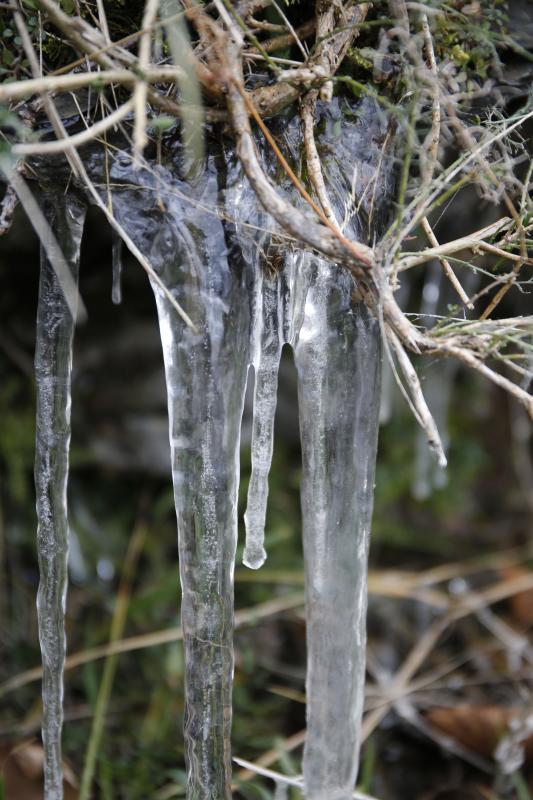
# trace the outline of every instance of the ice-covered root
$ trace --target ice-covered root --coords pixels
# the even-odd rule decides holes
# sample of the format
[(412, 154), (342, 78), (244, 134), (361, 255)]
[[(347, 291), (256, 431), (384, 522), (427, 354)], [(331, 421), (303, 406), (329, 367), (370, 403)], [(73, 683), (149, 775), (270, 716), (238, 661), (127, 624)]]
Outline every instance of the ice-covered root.
[(305, 316), (294, 351), (297, 370), (303, 466), (301, 494), (303, 514), (308, 658), (307, 687), (307, 731), (303, 768), (306, 800), (347, 800), (351, 798), (357, 774), (360, 728), (364, 691), (367, 593), (367, 560), (373, 496), (379, 410), (380, 346), (378, 325), (361, 304), (352, 305), (353, 282), (346, 272), (316, 260), (310, 265), (315, 271), (305, 305)]
[(268, 492), (268, 479), (272, 458), (275, 414), (277, 401), (278, 372), (282, 346), (279, 313), (279, 281), (257, 276), (261, 281), (262, 314), (258, 322), (261, 332), (256, 359), (257, 366), (255, 374), (251, 452), (251, 463), (252, 467), (247, 499), (247, 507), (244, 517), (246, 532), (245, 548), (243, 562), (248, 568), (259, 569), (267, 558), (264, 546), (264, 538)]
[[(35, 477), (38, 524), (37, 539), (40, 579), (37, 601), (39, 633), (43, 664), (43, 698), (44, 800), (61, 800), (63, 796), (61, 760), (61, 737), (63, 718), (63, 675), (66, 645), (64, 620), (67, 585), (68, 530), (67, 501), (70, 431), (72, 347), (75, 321), (68, 307), (59, 281), (41, 245), (41, 269), (37, 321), (35, 368), (37, 397)], [(56, 238), (77, 286), (80, 249), (85, 210), (75, 199), (58, 194), (44, 198), (44, 210), (50, 226), (50, 231)]]

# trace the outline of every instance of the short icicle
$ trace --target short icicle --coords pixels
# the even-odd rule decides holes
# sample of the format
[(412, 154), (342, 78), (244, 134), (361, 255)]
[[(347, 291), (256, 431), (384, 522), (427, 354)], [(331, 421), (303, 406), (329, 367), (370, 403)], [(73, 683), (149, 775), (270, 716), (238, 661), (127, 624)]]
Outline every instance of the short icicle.
[(282, 346), (282, 334), (278, 312), (279, 306), (279, 282), (276, 278), (271, 279), (266, 275), (257, 277), (262, 283), (262, 307), (258, 321), (261, 332), (257, 355), (254, 360), (255, 366), (255, 374), (251, 455), (251, 474), (247, 499), (247, 507), (244, 517), (246, 532), (246, 539), (243, 563), (250, 568), (259, 569), (265, 561), (264, 537), (268, 492), (268, 479), (272, 457), (279, 366)]
[(112, 300), (113, 304), (118, 305), (122, 303), (122, 284), (123, 254), (123, 242), (119, 235), (113, 230), (112, 237)]
[[(42, 730), (44, 750), (44, 800), (62, 800), (63, 793), (61, 758), (61, 738), (63, 718), (63, 675), (66, 645), (64, 620), (67, 584), (68, 529), (67, 506), (67, 488), (69, 463), (72, 350), (75, 322), (66, 304), (61, 286), (41, 246), (41, 268), (37, 323), (35, 367), (37, 398), (35, 477), (38, 524), (37, 543), (40, 572), (40, 581), (37, 599), (39, 634), (43, 665), (43, 717)], [(56, 237), (77, 284), (81, 240), (86, 210), (74, 199), (58, 195), (45, 198), (44, 208), (51, 230)]]

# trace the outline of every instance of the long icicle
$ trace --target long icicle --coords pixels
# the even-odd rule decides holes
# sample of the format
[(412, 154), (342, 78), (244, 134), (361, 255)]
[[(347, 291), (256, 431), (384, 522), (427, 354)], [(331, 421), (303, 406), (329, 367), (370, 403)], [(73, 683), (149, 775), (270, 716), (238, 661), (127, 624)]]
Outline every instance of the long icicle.
[[(157, 182), (122, 158), (112, 167), (115, 189), (112, 206), (119, 222), (126, 228), (163, 283), (194, 321), (194, 330), (186, 326), (156, 282), (152, 283), (157, 305), (167, 384), (172, 471), (178, 531), (185, 659), (185, 740), (188, 800), (231, 800), (231, 745), (234, 599), (233, 594), (234, 563), (237, 539), (237, 502), (240, 432), (250, 352), (250, 300), (247, 289), (253, 282), (246, 264), (236, 254), (229, 259), (229, 233), (222, 220), (209, 211), (218, 207), (219, 177), (212, 161), (208, 161), (204, 171), (188, 184), (160, 166)], [(137, 184), (142, 187), (142, 208), (133, 216), (132, 192)]]
[(357, 773), (360, 728), (364, 691), (366, 631), (367, 563), (373, 495), (379, 409), (380, 355), (379, 327), (362, 304), (352, 304), (353, 284), (349, 276), (334, 266), (319, 262), (306, 302), (306, 312), (294, 352), (297, 371), (303, 467), (301, 493), (304, 536), (308, 660), (307, 683), (307, 732), (303, 766), (306, 800), (350, 800)]
[[(301, 500), (303, 521), (307, 634), (307, 728), (303, 767), (306, 800), (349, 800), (352, 796), (358, 768), (365, 671), (367, 587), (367, 565), (374, 486), (380, 400), (381, 356), (379, 323), (357, 299), (357, 284), (346, 271), (315, 257), (307, 256), (305, 268), (309, 282), (303, 306), (304, 318), (300, 327), (295, 326), (295, 363), (297, 368), (302, 460)], [(363, 241), (387, 219), (393, 158), (376, 143), (386, 137), (387, 119), (372, 101), (364, 100), (354, 109), (346, 106), (348, 101), (342, 99), (317, 109), (321, 117), (318, 138), (327, 190), (337, 216), (354, 239)]]
[[(64, 620), (67, 585), (68, 531), (67, 506), (67, 492), (70, 433), (72, 349), (75, 320), (67, 306), (61, 285), (42, 245), (35, 362), (37, 399), (35, 477), (38, 524), (37, 539), (40, 579), (37, 599), (39, 635), (43, 664), (43, 694), (44, 800), (62, 800), (63, 794), (61, 759), (61, 739), (63, 716), (63, 674), (66, 645)], [(45, 199), (45, 213), (77, 285), (80, 248), (86, 210), (74, 199), (57, 196)]]

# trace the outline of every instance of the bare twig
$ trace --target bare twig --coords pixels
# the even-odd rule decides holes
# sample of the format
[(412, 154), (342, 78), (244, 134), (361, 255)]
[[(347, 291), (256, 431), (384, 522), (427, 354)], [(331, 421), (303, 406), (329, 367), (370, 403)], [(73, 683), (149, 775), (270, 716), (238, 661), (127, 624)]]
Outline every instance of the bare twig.
[[(98, 88), (115, 84), (126, 85), (135, 85), (139, 79), (136, 73), (128, 69), (115, 69), (109, 70), (89, 71), (57, 76), (49, 75), (35, 79), (28, 79), (0, 85), (0, 102), (16, 101), (46, 92), (70, 92), (86, 86), (94, 86)], [(145, 81), (153, 83), (173, 83), (181, 72), (178, 66), (167, 66), (155, 67), (151, 66), (143, 73)]]
[(70, 136), (66, 135), (62, 138), (52, 141), (14, 145), (11, 152), (17, 156), (26, 156), (38, 154), (47, 155), (65, 153), (70, 148), (79, 147), (98, 137), (124, 119), (134, 110), (135, 99), (131, 98), (120, 107), (86, 129)]
[(142, 25), (144, 32), (139, 41), (138, 61), (139, 77), (135, 86), (133, 101), (135, 112), (134, 141), (134, 158), (137, 164), (142, 154), (147, 142), (146, 126), (147, 122), (146, 112), (147, 98), (147, 84), (144, 78), (144, 74), (150, 63), (152, 28), (156, 18), (159, 6), (159, 0), (146, 0)]
[[(441, 256), (438, 260), (446, 276), (455, 289), (461, 300), (468, 308), (473, 308), (473, 304), (469, 300), (468, 296), (464, 290), (447, 259)], [(423, 229), (431, 245), (435, 248), (439, 248), (439, 243), (427, 218), (428, 217), (422, 217), (421, 224)]]

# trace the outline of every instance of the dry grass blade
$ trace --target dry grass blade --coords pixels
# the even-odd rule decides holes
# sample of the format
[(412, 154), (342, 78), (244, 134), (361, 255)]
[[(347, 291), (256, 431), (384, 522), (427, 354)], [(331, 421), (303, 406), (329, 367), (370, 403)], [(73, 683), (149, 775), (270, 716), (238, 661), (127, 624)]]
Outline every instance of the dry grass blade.
[[(233, 760), (236, 764), (244, 768), (246, 772), (239, 773), (242, 775), (246, 774), (257, 775), (269, 778), (278, 783), (296, 787), (303, 788), (303, 782), (302, 778), (289, 777), (273, 770), (268, 769), (257, 762), (253, 763), (241, 758), (234, 757)], [(351, 796), (356, 800), (377, 800), (373, 796), (354, 790)]]
[(406, 392), (414, 414), (426, 436), (429, 447), (435, 454), (440, 467), (446, 467), (447, 462), (439, 432), (425, 400), (417, 374), (396, 334), (389, 327), (387, 331), (387, 338), (398, 361), (399, 366), (407, 385)]
[[(174, 627), (150, 633), (131, 637), (111, 643), (102, 645), (68, 656), (65, 663), (65, 670), (67, 671), (106, 657), (167, 644), (183, 640), (183, 632), (181, 627)], [(241, 627), (283, 612), (302, 606), (304, 602), (304, 593), (299, 593), (269, 601), (236, 612), (234, 620), (235, 628)], [(0, 697), (21, 687), (38, 680), (42, 677), (42, 667), (37, 667), (19, 674), (0, 685)]]

